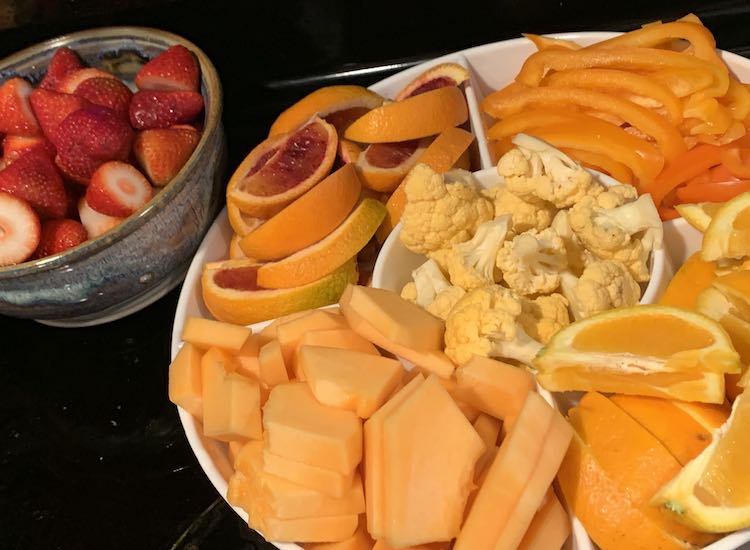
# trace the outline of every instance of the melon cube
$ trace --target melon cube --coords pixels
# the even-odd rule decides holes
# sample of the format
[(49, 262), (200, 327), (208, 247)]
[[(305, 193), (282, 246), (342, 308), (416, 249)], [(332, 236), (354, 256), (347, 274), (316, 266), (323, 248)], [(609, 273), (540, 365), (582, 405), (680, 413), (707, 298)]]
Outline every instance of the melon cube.
[(288, 321), (279, 325), (276, 330), (277, 339), (279, 343), (285, 364), (291, 366), (294, 361), (294, 355), (300, 340), (308, 332), (321, 330), (349, 328), (346, 320), (341, 314), (325, 310), (314, 310), (305, 315)]
[(256, 526), (251, 523), (251, 527), (260, 531), (267, 540), (286, 542), (308, 543), (313, 542), (335, 542), (345, 540), (351, 537), (357, 529), (358, 521), (358, 514), (307, 518), (285, 519), (270, 517), (262, 517)]
[[(436, 542), (416, 545), (397, 549), (400, 550), (449, 550), (450, 546), (450, 542)], [(371, 550), (396, 550), (383, 539), (377, 540)]]
[(517, 550), (559, 550), (571, 534), (571, 525), (569, 516), (559, 501), (551, 487), (545, 496), (545, 500), (534, 516)]
[(301, 346), (306, 345), (330, 347), (342, 349), (348, 349), (374, 355), (379, 355), (377, 348), (369, 341), (359, 335), (349, 328), (336, 328), (338, 329), (318, 330), (305, 333), (299, 343), (298, 351)]
[(317, 400), (327, 405), (353, 411), (361, 418), (368, 418), (383, 404), (398, 384), (404, 372), (400, 362), (390, 358), (349, 350), (315, 346), (301, 346), (297, 359), (300, 369)]
[(235, 355), (238, 364), (237, 371), (239, 373), (252, 378), (259, 379), (259, 362), (258, 357), (261, 344), (261, 337), (257, 334), (251, 334), (248, 338), (243, 346)]
[(372, 550), (374, 542), (370, 537), (366, 529), (366, 523), (364, 514), (360, 515), (357, 529), (351, 537), (339, 542), (315, 543), (305, 545), (305, 550)]
[(341, 474), (332, 470), (317, 467), (276, 455), (264, 450), (263, 457), (264, 471), (275, 476), (291, 481), (334, 497), (341, 497), (352, 487), (355, 470), (347, 474)]
[(190, 317), (185, 324), (182, 335), (183, 340), (190, 343), (203, 350), (206, 350), (211, 347), (216, 347), (233, 352), (237, 352), (241, 350), (248, 338), (252, 333), (251, 329), (247, 327), (198, 317)]
[(202, 378), (201, 373), (201, 364), (202, 352), (196, 347), (186, 341), (169, 366), (168, 393), (171, 402), (179, 406), (196, 418), (200, 420), (203, 414)]
[(259, 379), (270, 388), (282, 383), (289, 381), (289, 377), (279, 342), (276, 340), (264, 344), (260, 349), (258, 360), (259, 360)]

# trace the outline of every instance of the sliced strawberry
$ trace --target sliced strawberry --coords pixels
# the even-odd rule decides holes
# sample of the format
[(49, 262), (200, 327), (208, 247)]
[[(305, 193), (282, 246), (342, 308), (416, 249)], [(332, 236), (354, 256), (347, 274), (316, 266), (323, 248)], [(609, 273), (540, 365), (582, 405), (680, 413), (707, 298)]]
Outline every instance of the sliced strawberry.
[(54, 145), (44, 136), (33, 137), (6, 135), (2, 143), (3, 157), (7, 164), (9, 164), (24, 154), (33, 151), (39, 151), (53, 160), (56, 152)]
[(61, 80), (59, 87), (60, 92), (71, 94), (75, 92), (80, 84), (91, 78), (107, 78), (117, 80), (117, 77), (110, 73), (96, 68), (82, 68), (70, 72)]
[(135, 77), (136, 86), (141, 90), (198, 91), (199, 87), (200, 72), (197, 60), (190, 50), (181, 45), (175, 45), (166, 50), (144, 65)]
[(93, 174), (86, 193), (86, 200), (90, 207), (98, 212), (109, 216), (120, 217), (127, 217), (145, 205), (153, 197), (153, 190), (148, 180), (136, 168), (129, 164), (117, 161), (110, 161), (101, 165)]
[(39, 85), (41, 88), (55, 91), (58, 90), (60, 84), (63, 79), (68, 73), (84, 67), (83, 63), (80, 58), (74, 51), (67, 47), (61, 47), (56, 50), (49, 63), (45, 76)]
[(183, 124), (191, 121), (202, 112), (204, 106), (202, 94), (196, 92), (176, 91), (139, 91), (132, 98), (129, 111), (131, 125), (136, 129), (165, 128), (177, 124)]
[(44, 153), (37, 151), (32, 151), (19, 157), (0, 172), (0, 190), (21, 198), (28, 202), (42, 219), (55, 218), (61, 218), (65, 216), (68, 209), (68, 196), (63, 182), (52, 160)]
[(136, 159), (152, 183), (157, 186), (163, 186), (170, 182), (189, 158), (200, 140), (200, 133), (190, 125), (179, 125), (169, 128), (144, 130), (137, 133), (134, 141), (133, 148)]
[(110, 108), (118, 114), (126, 119), (128, 118), (129, 108), (130, 102), (133, 94), (127, 86), (120, 79), (112, 78), (95, 77), (86, 80), (79, 84), (75, 90), (75, 95), (82, 97), (94, 104)]
[(124, 218), (114, 217), (99, 213), (88, 204), (84, 195), (78, 202), (78, 213), (82, 224), (87, 232), (89, 239), (95, 238), (106, 232), (116, 226), (124, 220)]
[(39, 244), (41, 228), (39, 218), (29, 204), (25, 200), (0, 191), (0, 266), (7, 266), (23, 262), (29, 259)]
[(58, 219), (46, 221), (42, 223), (40, 240), (39, 244), (32, 257), (36, 259), (48, 256), (62, 252), (84, 242), (88, 239), (88, 233), (84, 227), (80, 222), (70, 219)]
[(92, 104), (89, 101), (76, 95), (60, 93), (40, 88), (36, 88), (31, 94), (29, 99), (33, 111), (45, 136), (51, 140), (59, 124), (70, 114)]
[(0, 133), (17, 135), (32, 136), (40, 135), (41, 131), (30, 105), (29, 96), (32, 91), (31, 85), (25, 80), (17, 76), (4, 82), (0, 88)]

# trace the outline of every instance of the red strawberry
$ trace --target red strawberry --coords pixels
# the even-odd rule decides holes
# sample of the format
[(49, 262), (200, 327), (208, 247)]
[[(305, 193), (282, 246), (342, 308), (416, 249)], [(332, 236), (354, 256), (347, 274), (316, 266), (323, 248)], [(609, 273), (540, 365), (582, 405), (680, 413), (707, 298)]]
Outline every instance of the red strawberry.
[(64, 217), (68, 209), (68, 197), (64, 184), (51, 159), (44, 153), (37, 151), (32, 151), (21, 156), (0, 172), (0, 190), (21, 198), (28, 202), (42, 219)]
[(144, 65), (135, 77), (136, 86), (141, 90), (198, 91), (200, 78), (198, 62), (193, 54), (188, 49), (181, 45), (174, 45)]
[(28, 259), (37, 247), (40, 239), (40, 222), (37, 215), (25, 200), (0, 191), (0, 266), (7, 266), (22, 262)]
[(152, 197), (153, 191), (149, 182), (136, 168), (129, 164), (117, 161), (103, 163), (92, 175), (86, 194), (86, 200), (90, 207), (98, 212), (109, 216), (120, 217), (127, 217), (146, 204)]
[(117, 77), (110, 73), (96, 68), (82, 68), (70, 72), (61, 80), (59, 87), (60, 92), (71, 94), (75, 92), (79, 85), (91, 78), (107, 78), (117, 80)]
[(133, 95), (129, 88), (118, 79), (112, 78), (94, 77), (86, 80), (79, 84), (75, 90), (75, 95), (82, 97), (94, 104), (110, 108), (119, 115), (127, 119), (128, 115), (130, 102)]
[(190, 125), (179, 125), (169, 128), (144, 130), (136, 134), (133, 146), (135, 157), (153, 184), (157, 186), (163, 186), (170, 182), (179, 171), (191, 155), (200, 140), (200, 133)]
[(40, 129), (29, 103), (29, 96), (32, 91), (31, 85), (25, 80), (17, 76), (4, 82), (0, 88), (0, 133), (29, 136), (35, 136), (40, 134)]
[(82, 68), (83, 64), (80, 58), (74, 51), (67, 47), (61, 47), (56, 50), (49, 63), (45, 76), (39, 85), (41, 88), (56, 91), (65, 75), (72, 71)]
[(71, 113), (90, 105), (90, 102), (83, 98), (75, 95), (60, 93), (40, 88), (36, 88), (30, 95), (30, 103), (34, 113), (45, 136), (51, 140), (59, 124)]
[(97, 167), (104, 162), (111, 160), (124, 160), (128, 158), (133, 138), (133, 131), (129, 124), (109, 108), (93, 105), (71, 113), (58, 127), (52, 140), (57, 148), (56, 163), (63, 173), (75, 181), (86, 184)]
[(196, 92), (174, 91), (139, 91), (132, 98), (129, 111), (131, 124), (135, 129), (165, 128), (177, 124), (187, 123), (194, 119), (203, 109), (203, 98), (201, 94)]
[(88, 239), (88, 233), (84, 227), (80, 222), (70, 219), (58, 219), (45, 221), (42, 225), (40, 240), (39, 244), (33, 255), (34, 260), (62, 252), (84, 242)]
[(2, 142), (3, 158), (8, 165), (21, 156), (31, 151), (38, 151), (46, 155), (53, 160), (56, 152), (54, 145), (45, 136), (33, 137), (6, 135)]
[(88, 204), (84, 196), (78, 201), (78, 211), (81, 222), (87, 232), (89, 238), (93, 239), (104, 233), (122, 222), (124, 218), (114, 217), (99, 213)]

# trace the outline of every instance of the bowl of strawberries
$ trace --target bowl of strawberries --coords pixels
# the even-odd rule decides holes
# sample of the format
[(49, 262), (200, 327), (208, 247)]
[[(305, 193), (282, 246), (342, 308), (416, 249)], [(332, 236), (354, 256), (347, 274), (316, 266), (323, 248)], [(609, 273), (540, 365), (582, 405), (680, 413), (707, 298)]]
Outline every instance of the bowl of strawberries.
[(110, 27), (74, 33), (41, 43), (0, 60), (0, 134), (3, 140), (0, 161), (0, 314), (62, 326), (83, 326), (103, 323), (128, 315), (154, 302), (182, 281), (193, 255), (222, 204), (226, 159), (226, 141), (221, 121), (222, 105), (221, 83), (212, 62), (196, 45), (176, 35), (155, 29), (136, 27)]

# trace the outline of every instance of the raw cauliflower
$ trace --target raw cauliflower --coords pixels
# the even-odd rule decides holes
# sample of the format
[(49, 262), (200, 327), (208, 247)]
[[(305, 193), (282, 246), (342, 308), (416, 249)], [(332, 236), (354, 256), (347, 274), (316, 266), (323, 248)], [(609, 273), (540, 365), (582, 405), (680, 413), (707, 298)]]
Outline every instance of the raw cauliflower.
[(639, 197), (636, 189), (634, 186), (627, 184), (620, 184), (608, 187), (601, 193), (596, 196), (596, 202), (599, 207), (605, 209), (612, 209), (634, 201)]
[(594, 197), (603, 191), (604, 187), (586, 170), (579, 164), (556, 148), (541, 140), (522, 133), (514, 136), (513, 143), (518, 147), (509, 151), (500, 158), (497, 167), (498, 174), (504, 177), (506, 188), (512, 193), (529, 202), (541, 200), (550, 203), (558, 208), (568, 208), (587, 196)]
[(549, 227), (555, 213), (555, 208), (545, 201), (528, 202), (507, 190), (506, 185), (498, 185), (481, 192), (487, 197), (493, 201), (495, 216), (510, 214), (512, 218), (511, 228), (514, 234), (518, 234), (531, 229), (542, 230)]
[(443, 176), (425, 164), (418, 164), (405, 176), (404, 189), (407, 200), (401, 219), (402, 226), (401, 241), (408, 249), (421, 254), (425, 254), (470, 239), (480, 224), (494, 218), (494, 210), (491, 202), (480, 194), (477, 183), (468, 171), (454, 171)]
[(426, 309), (428, 312), (445, 321), (455, 305), (459, 301), (465, 296), (466, 292), (463, 288), (456, 286), (450, 286), (439, 293), (438, 293), (433, 301), (428, 305)]
[(451, 284), (467, 290), (494, 283), (497, 254), (504, 242), (509, 231), (510, 215), (503, 215), (480, 225), (471, 239), (462, 243), (454, 244), (447, 258), (447, 266)]
[(552, 294), (538, 297), (533, 300), (524, 300), (522, 307), (522, 313), (519, 320), (526, 333), (532, 338), (546, 344), (558, 332), (570, 324), (570, 318), (568, 309), (569, 303), (565, 297), (557, 292)]
[(551, 226), (562, 239), (565, 247), (568, 265), (568, 270), (578, 276), (582, 273), (585, 267), (595, 259), (594, 255), (584, 247), (581, 241), (570, 226), (568, 212), (567, 210), (560, 210), (555, 216), (552, 222)]
[(617, 261), (602, 260), (590, 263), (579, 278), (568, 272), (562, 274), (561, 283), (562, 292), (569, 302), (571, 311), (575, 320), (579, 320), (615, 308), (633, 306), (639, 302), (641, 295), (641, 288), (625, 265)]
[(509, 287), (522, 295), (547, 294), (557, 289), (560, 283), (560, 272), (567, 268), (567, 252), (562, 239), (551, 227), (541, 231), (531, 230), (516, 236), (511, 241), (506, 241), (497, 256), (497, 266), (501, 270), (503, 279)]
[(531, 338), (525, 331), (519, 322), (522, 311), (522, 299), (511, 290), (497, 285), (490, 285), (470, 291), (455, 304), (446, 320), (445, 340), (446, 346), (445, 353), (458, 364), (464, 364), (474, 355), (512, 359), (529, 364), (541, 347), (541, 343)]

